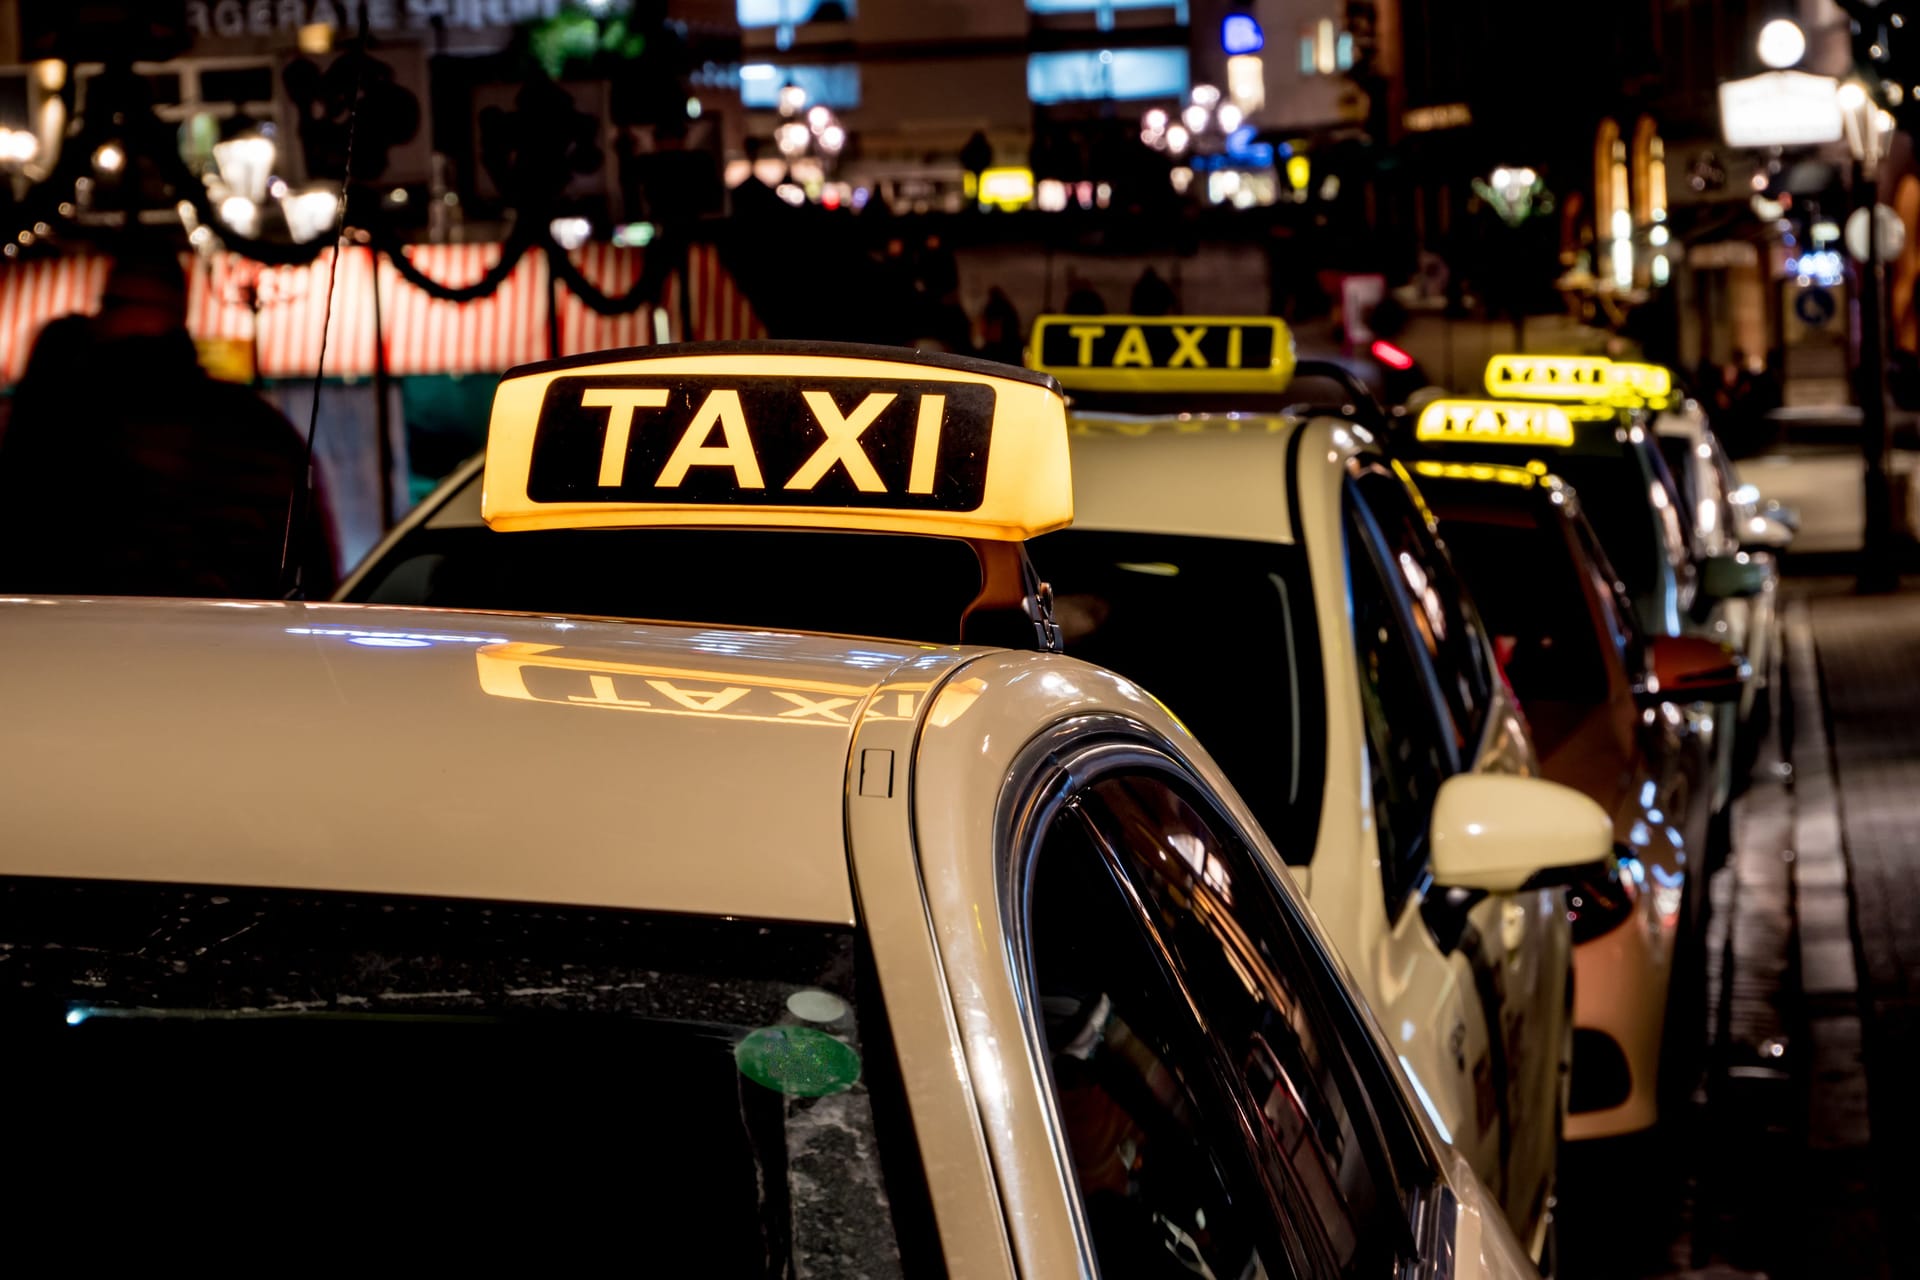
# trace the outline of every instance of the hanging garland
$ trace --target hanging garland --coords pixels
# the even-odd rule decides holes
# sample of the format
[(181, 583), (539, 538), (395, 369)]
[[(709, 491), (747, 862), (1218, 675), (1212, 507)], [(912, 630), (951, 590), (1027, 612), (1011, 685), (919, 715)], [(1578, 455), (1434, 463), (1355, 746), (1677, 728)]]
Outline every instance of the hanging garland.
[[(302, 267), (312, 265), (333, 243), (325, 237), (303, 243), (275, 241), (241, 234), (217, 214), (206, 185), (186, 163), (175, 144), (171, 128), (150, 111), (126, 111), (114, 132), (85, 127), (65, 137), (53, 168), (17, 207), (26, 227), (53, 222), (72, 227), (81, 225), (78, 213), (62, 212), (62, 193), (76, 190), (79, 180), (91, 179), (96, 145), (123, 138), (128, 162), (147, 161), (175, 200), (186, 203), (199, 225), (212, 231), (230, 252), (267, 267)], [(662, 243), (644, 256), (640, 277), (627, 291), (611, 296), (589, 279), (556, 240), (538, 212), (509, 208), (513, 228), (502, 243), (499, 259), (477, 280), (457, 287), (433, 279), (409, 259), (406, 244), (389, 225), (365, 226), (375, 253), (386, 257), (403, 280), (436, 300), (461, 304), (490, 297), (510, 278), (527, 251), (541, 249), (555, 278), (592, 311), (604, 316), (621, 316), (659, 302), (667, 275), (685, 261), (685, 244)], [(7, 241), (27, 240), (17, 227)]]

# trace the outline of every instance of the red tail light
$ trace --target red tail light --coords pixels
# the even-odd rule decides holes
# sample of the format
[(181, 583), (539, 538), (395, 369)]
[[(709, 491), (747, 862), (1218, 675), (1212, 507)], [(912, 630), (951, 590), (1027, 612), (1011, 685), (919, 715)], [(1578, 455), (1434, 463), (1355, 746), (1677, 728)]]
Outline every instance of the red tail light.
[(1371, 343), (1371, 353), (1375, 359), (1397, 370), (1404, 371), (1411, 369), (1416, 362), (1408, 352), (1388, 341), (1381, 339)]

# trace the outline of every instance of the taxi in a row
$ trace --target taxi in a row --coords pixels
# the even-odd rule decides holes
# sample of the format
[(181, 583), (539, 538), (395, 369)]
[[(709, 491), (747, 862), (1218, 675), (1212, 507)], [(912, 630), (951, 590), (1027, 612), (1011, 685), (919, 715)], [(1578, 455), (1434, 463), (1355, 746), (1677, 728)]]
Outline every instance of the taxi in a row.
[[(185, 1234), (235, 1247), (257, 1224), (378, 1222), (383, 1246), (464, 1258), (623, 1259), (682, 1274), (1522, 1277), (1533, 1268), (1464, 1155), (1537, 1141), (1512, 1121), (1515, 1049), (1557, 1043), (1552, 1031), (1471, 1025), (1462, 983), (1555, 980), (1549, 959), (1501, 950), (1543, 926), (1540, 872), (1604, 855), (1611, 833), (1591, 802), (1523, 776), (1519, 721), (1484, 667), (1465, 743), (1438, 737), (1453, 706), (1432, 690), (1418, 783), (1378, 783), (1406, 754), (1376, 731), (1433, 672), (1439, 584), (1420, 592), (1371, 498), (1363, 521), (1290, 499), (1249, 552), (1273, 551), (1282, 630), (1241, 637), (1233, 598), (1207, 596), (1168, 650), (1275, 747), (1253, 808), (1185, 723), (1135, 679), (1053, 651), (1063, 627), (1023, 545), (1069, 524), (1075, 506), (1064, 399), (1051, 378), (976, 362), (867, 348), (761, 344), (636, 350), (515, 370), (497, 391), (478, 508), (500, 583), (538, 582), (541, 557), (578, 555), (630, 618), (696, 604), (679, 622), (342, 603), (0, 601), (0, 799), (10, 818), (0, 866), (0, 1010), (15, 1038), (9, 1080), (25, 1107), (13, 1132), (14, 1210), (46, 1228), (87, 1212), (123, 1226), (95, 1255), (124, 1255)], [(1414, 878), (1379, 942), (1484, 1094), (1464, 1111), (1418, 1035), (1382, 1027), (1309, 901), (1324, 880), (1379, 908), (1403, 864), (1363, 868), (1375, 820), (1421, 844), (1439, 891)], [(1341, 649), (1340, 549), (1299, 550), (1308, 520), (1349, 536), (1379, 579), (1365, 664)], [(1372, 454), (1327, 423), (1258, 463), (1284, 493), (1308, 443), (1343, 477), (1376, 473)], [(1327, 816), (1296, 887), (1299, 828), (1264, 830), (1257, 815), (1310, 790)], [(1486, 973), (1383, 936), (1433, 926), (1411, 905), (1429, 900)], [(360, 579), (434, 584), (457, 557), (442, 544)], [(824, 618), (823, 631), (728, 623), (728, 600), (747, 612)], [(1276, 689), (1288, 643), (1325, 650), (1313, 677)], [(1177, 579), (1181, 559), (1128, 557), (1116, 571)], [(442, 501), (408, 535), (464, 530)], [(1293, 552), (1321, 557), (1301, 580), (1280, 565)], [(728, 592), (785, 577), (764, 601)], [(1311, 501), (1345, 503), (1345, 478)]]
[[(1291, 340), (1278, 320), (1059, 316), (1035, 321), (1030, 362), (1059, 378), (1070, 393), (1076, 523), (1035, 542), (1032, 555), (1054, 595), (1066, 651), (1136, 679), (1166, 702), (1222, 765), (1290, 865), (1444, 1134), (1466, 1155), (1538, 1257), (1546, 1254), (1572, 1035), (1566, 887), (1610, 855), (1612, 823), (1581, 795), (1541, 783), (1532, 740), (1474, 609), (1437, 539), (1420, 493), (1358, 422), (1291, 413)], [(1515, 874), (1484, 878), (1452, 864), (1451, 850), (1497, 823), (1516, 838)]]
[[(1440, 545), (1420, 494), (1356, 419), (1300, 409), (1290, 334), (1276, 320), (1070, 316), (1038, 322), (1032, 360), (1068, 384), (1076, 527), (1038, 537), (1031, 546), (1066, 650), (1138, 682), (1171, 710), (1222, 765), (1330, 933), (1436, 1130), (1470, 1161), (1536, 1257), (1549, 1257), (1556, 1160), (1575, 1044), (1567, 895), (1605, 882), (1614, 821), (1579, 795), (1526, 777), (1542, 770), (1492, 644)], [(483, 473), (477, 460), (431, 496), (342, 589), (345, 600), (866, 630), (946, 642), (978, 571), (914, 547), (911, 559), (871, 534), (834, 548), (832, 559), (865, 568), (837, 588), (794, 557), (795, 541), (746, 532), (549, 529), (503, 536), (482, 521)], [(1455, 860), (1464, 843), (1511, 838), (1513, 862), (1493, 877)], [(911, 583), (911, 590), (873, 593), (871, 580)]]

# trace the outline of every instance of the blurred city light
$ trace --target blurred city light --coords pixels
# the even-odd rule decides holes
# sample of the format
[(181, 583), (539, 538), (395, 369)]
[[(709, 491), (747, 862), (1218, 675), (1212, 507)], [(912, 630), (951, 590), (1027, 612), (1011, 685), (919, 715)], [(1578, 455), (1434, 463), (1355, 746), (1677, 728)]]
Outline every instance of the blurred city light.
[(32, 132), (0, 126), (0, 165), (19, 165), (31, 162), (37, 156), (39, 149), (38, 140)]
[(303, 192), (287, 194), (280, 199), (280, 206), (290, 232), (296, 242), (306, 243), (318, 238), (332, 230), (339, 207), (339, 195), (330, 188), (314, 188)]
[(1806, 38), (1800, 27), (1788, 18), (1777, 18), (1763, 25), (1758, 38), (1758, 52), (1763, 64), (1775, 69), (1785, 69), (1799, 62), (1806, 52)]
[(224, 198), (219, 205), (220, 220), (239, 235), (251, 238), (257, 236), (259, 228), (260, 206), (254, 201), (243, 195), (235, 194)]
[(259, 133), (246, 133), (215, 145), (212, 150), (221, 183), (232, 193), (257, 204), (267, 198), (269, 181), (276, 158), (276, 149), (272, 140)]
[(1223, 51), (1230, 55), (1242, 55), (1259, 53), (1264, 47), (1264, 33), (1257, 20), (1251, 14), (1235, 13), (1224, 17), (1221, 29), (1221, 44)]
[(579, 216), (554, 217), (549, 226), (550, 233), (563, 250), (571, 252), (584, 246), (591, 236), (592, 224), (588, 218)]

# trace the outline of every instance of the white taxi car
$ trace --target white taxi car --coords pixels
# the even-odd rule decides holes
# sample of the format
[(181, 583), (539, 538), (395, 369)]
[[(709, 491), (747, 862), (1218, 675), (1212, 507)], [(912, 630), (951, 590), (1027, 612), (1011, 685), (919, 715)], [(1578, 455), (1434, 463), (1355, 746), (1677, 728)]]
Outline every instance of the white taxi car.
[[(1428, 444), (1430, 426), (1450, 458), (1478, 455), (1480, 461), (1512, 465), (1543, 454), (1553, 473), (1574, 485), (1650, 636), (1695, 635), (1732, 645), (1749, 659), (1745, 645), (1765, 637), (1748, 624), (1758, 609), (1771, 615), (1772, 562), (1725, 540), (1700, 538), (1685, 483), (1672, 473), (1652, 416), (1672, 409), (1672, 375), (1664, 367), (1589, 356), (1506, 355), (1490, 358), (1485, 375), (1486, 390), (1497, 399), (1523, 402), (1510, 412), (1514, 422), (1541, 417), (1543, 405), (1558, 405), (1567, 426), (1565, 437), (1544, 441), (1526, 431), (1489, 426), (1499, 407), (1472, 400), (1441, 400), (1425, 406), (1415, 423), (1415, 438)], [(1716, 864), (1730, 846), (1730, 801), (1739, 772), (1736, 742), (1752, 697), (1752, 684), (1740, 703), (1698, 704), (1685, 712), (1714, 753), (1714, 829), (1706, 854)]]
[[(1438, 1133), (1249, 810), (1183, 726), (1129, 679), (1044, 649), (1054, 632), (1020, 540), (1067, 524), (1072, 511), (1063, 402), (1051, 379), (969, 361), (870, 349), (760, 345), (623, 352), (518, 370), (499, 386), (490, 433), (484, 512), (497, 534), (777, 530), (783, 540), (933, 533), (970, 543), (984, 567), (962, 628), (1028, 642), (1013, 648), (507, 613), (245, 601), (119, 602), (13, 597), (0, 602), (1, 1012), (9, 1032), (8, 1085), (33, 1101), (10, 1132), (10, 1205), (60, 1241), (59, 1222), (110, 1212), (120, 1231), (89, 1246), (98, 1257), (181, 1237), (284, 1243), (286, 1214), (326, 1223), (378, 1222), (383, 1244), (453, 1257), (639, 1260), (663, 1274), (1523, 1277), (1532, 1270), (1494, 1202)], [(1433, 862), (1462, 882), (1508, 887), (1530, 875), (1551, 796), (1489, 778), (1476, 820), (1443, 816)], [(1224, 680), (1251, 666), (1193, 647)], [(850, 566), (815, 563), (815, 591)]]
[[(1416, 491), (1352, 421), (1283, 413), (1293, 363), (1290, 336), (1279, 321), (1254, 318), (1041, 317), (1031, 338), (1030, 363), (1056, 375), (1071, 392), (1075, 528), (1038, 539), (1031, 552), (1053, 591), (1067, 651), (1136, 679), (1157, 694), (1222, 764), (1298, 878), (1440, 1129), (1469, 1160), (1538, 1257), (1547, 1247), (1570, 1050), (1570, 942), (1562, 884), (1611, 853), (1610, 821), (1588, 798), (1540, 779), (1524, 721)], [(1524, 870), (1487, 878), (1451, 864), (1450, 850), (1497, 818), (1529, 829)]]

